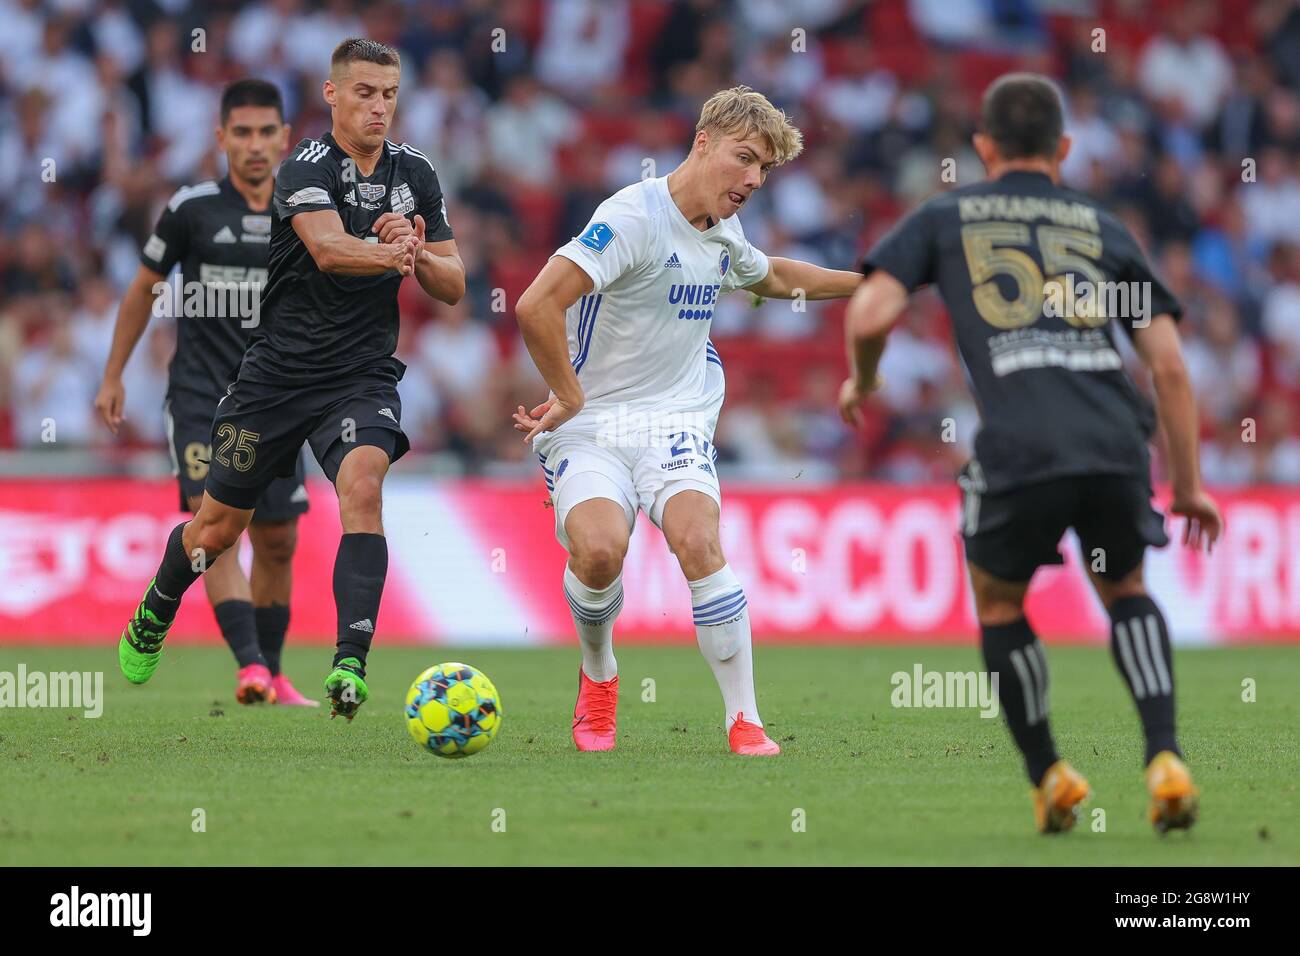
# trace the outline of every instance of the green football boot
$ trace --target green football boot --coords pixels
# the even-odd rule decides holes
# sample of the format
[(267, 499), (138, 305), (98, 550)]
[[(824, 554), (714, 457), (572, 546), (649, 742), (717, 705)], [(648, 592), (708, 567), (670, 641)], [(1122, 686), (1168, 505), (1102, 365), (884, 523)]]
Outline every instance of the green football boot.
[(364, 667), (356, 657), (348, 657), (337, 663), (326, 679), (324, 687), (331, 704), (331, 717), (344, 716), (351, 721), (359, 707), (368, 699), (368, 688), (364, 679)]
[[(122, 633), (119, 644), (119, 663), (122, 674), (131, 682), (137, 684), (146, 683), (157, 668), (161, 655), (163, 641), (170, 627), (170, 622), (164, 622), (146, 608), (143, 599)], [(152, 579), (148, 588), (155, 587)]]

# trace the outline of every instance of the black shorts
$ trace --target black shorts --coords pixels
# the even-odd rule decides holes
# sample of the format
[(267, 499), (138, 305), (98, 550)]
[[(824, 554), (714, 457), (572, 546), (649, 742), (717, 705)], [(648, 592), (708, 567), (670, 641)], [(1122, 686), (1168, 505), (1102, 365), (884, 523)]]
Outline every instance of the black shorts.
[(211, 427), (212, 461), (204, 489), (215, 499), (234, 508), (251, 509), (261, 492), (278, 478), (293, 474), (301, 446), (306, 441), (329, 479), (335, 481), (343, 457), (356, 446), (371, 445), (382, 448), (393, 462), (409, 451), (409, 441), (400, 428), (401, 404), (396, 385), (405, 367), (395, 362), (395, 370), (385, 368), (349, 376), (347, 380), (301, 385), (275, 385), (241, 379), (235, 382), (217, 407)]
[[(212, 421), (217, 402), (179, 392), (166, 400), (164, 412), (174, 475), (178, 480), (181, 510), (190, 510), (189, 499), (203, 495), (211, 459)], [(278, 522), (292, 520), (308, 511), (308, 499), (305, 484), (305, 460), (300, 450), (296, 457), (294, 471), (289, 477), (278, 478), (267, 485), (254, 502), (253, 522)]]
[(1150, 483), (1134, 477), (1119, 475), (1091, 475), (1055, 479), (991, 495), (977, 493), (968, 479), (962, 481), (964, 493), (962, 529), (968, 561), (997, 578), (1011, 582), (1028, 581), (1039, 566), (1065, 563), (1057, 547), (1064, 532), (1071, 527), (1077, 532), (1085, 567), (1096, 567), (1098, 575), (1107, 580), (1121, 580), (1140, 564), (1147, 546), (1162, 547), (1169, 543), (1162, 515), (1152, 507)]

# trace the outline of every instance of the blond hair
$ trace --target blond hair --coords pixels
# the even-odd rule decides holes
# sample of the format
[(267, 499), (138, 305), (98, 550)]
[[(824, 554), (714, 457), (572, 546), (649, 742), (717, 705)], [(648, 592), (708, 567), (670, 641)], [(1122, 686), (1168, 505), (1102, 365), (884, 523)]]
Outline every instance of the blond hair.
[(739, 132), (744, 139), (756, 133), (760, 135), (771, 151), (777, 166), (794, 159), (801, 153), (803, 146), (803, 135), (790, 121), (784, 112), (774, 107), (764, 95), (744, 85), (716, 92), (704, 105), (695, 131), (707, 130), (725, 135)]

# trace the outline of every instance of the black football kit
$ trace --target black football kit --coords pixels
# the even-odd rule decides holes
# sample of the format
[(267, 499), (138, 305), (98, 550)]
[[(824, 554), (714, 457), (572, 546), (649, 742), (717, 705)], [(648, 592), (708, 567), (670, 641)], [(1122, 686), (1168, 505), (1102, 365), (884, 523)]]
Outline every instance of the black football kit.
[(397, 386), (406, 368), (395, 356), (399, 325), (397, 297), (402, 277), (396, 270), (373, 276), (349, 276), (321, 272), (292, 225), (292, 217), (302, 212), (336, 210), (348, 235), (377, 243), (372, 224), (386, 212), (425, 219), (425, 241), (438, 242), (453, 238), (434, 166), (422, 153), (404, 144), (387, 143), (373, 172), (365, 177), (329, 133), (318, 139), (303, 139), (279, 169), (272, 207), (268, 280), (262, 293), (260, 322), (253, 332), (236, 380), (220, 403), (212, 431), (213, 457), (206, 490), (216, 499), (233, 507), (248, 508), (268, 482), (291, 471), (297, 450), (305, 440), (332, 481), (346, 452), (359, 445), (376, 445), (396, 461), (410, 448), (400, 426), (401, 406)]
[(965, 493), (963, 529), (969, 559), (998, 579), (1026, 581), (1039, 565), (1063, 562), (1056, 548), (1065, 529), (1074, 527), (1088, 556), (1100, 547), (1107, 555), (1104, 577), (1120, 579), (1137, 566), (1147, 545), (1167, 545), (1162, 516), (1151, 508), (1149, 440), (1154, 430), (1155, 415), (1124, 370), (1115, 336), (1165, 313), (1179, 319), (1182, 308), (1154, 274), (1127, 228), (1088, 196), (1055, 185), (1046, 174), (1019, 171), (933, 197), (895, 226), (864, 258), (863, 272), (883, 269), (910, 290), (935, 283), (950, 313), (956, 344), (980, 409), (981, 423), (973, 456), (959, 481)]
[[(189, 500), (202, 494), (209, 467), (213, 416), (218, 403), (234, 379), (259, 318), (258, 299), (266, 281), (272, 222), (269, 211), (255, 212), (227, 178), (184, 187), (173, 194), (141, 252), (142, 265), (165, 276), (180, 265), (172, 301), (177, 324), (177, 346), (169, 368), (165, 413), (169, 449), (180, 488), (180, 508), (187, 509)], [(269, 484), (255, 503), (254, 521), (284, 521), (308, 510), (302, 460), (297, 456), (292, 474)]]

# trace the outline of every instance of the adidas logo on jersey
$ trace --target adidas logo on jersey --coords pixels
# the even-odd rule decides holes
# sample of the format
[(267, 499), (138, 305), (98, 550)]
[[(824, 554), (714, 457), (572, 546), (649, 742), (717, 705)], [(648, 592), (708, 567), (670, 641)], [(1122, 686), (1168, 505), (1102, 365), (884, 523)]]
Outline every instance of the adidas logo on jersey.
[(354, 629), (369, 633), (374, 633), (374, 626), (372, 621), (368, 618), (352, 623), (354, 624), (349, 625), (350, 629)]
[(304, 485), (300, 484), (292, 494), (290, 497), (290, 502), (297, 503), (306, 502), (308, 499), (308, 494)]
[(683, 268), (682, 264), (680, 261), (676, 252), (674, 252), (664, 264), (664, 269), (675, 268), (679, 269)]
[(398, 423), (392, 410), (388, 407), (385, 407), (380, 409), (377, 414), (388, 418), (395, 423)]
[(238, 240), (229, 226), (224, 226), (213, 236), (212, 241), (215, 243), (236, 243)]

